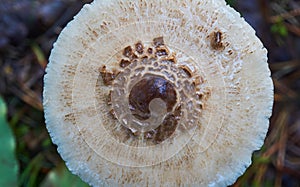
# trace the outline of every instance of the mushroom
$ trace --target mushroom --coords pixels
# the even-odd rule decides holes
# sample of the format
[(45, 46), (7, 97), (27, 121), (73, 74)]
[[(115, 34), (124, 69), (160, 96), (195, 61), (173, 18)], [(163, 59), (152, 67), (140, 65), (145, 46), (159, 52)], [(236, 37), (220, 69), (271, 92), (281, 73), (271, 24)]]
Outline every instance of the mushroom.
[(227, 5), (224, 0), (177, 0), (173, 1), (153, 0), (144, 1), (136, 0), (132, 1), (114, 0), (109, 1), (95, 0), (92, 4), (86, 5), (62, 31), (51, 53), (45, 75), (44, 100), (45, 116), (47, 127), (53, 141), (58, 147), (58, 151), (71, 171), (93, 186), (224, 186), (232, 184), (245, 170), (250, 165), (252, 152), (261, 148), (267, 132), (273, 103), (273, 86), (267, 62), (267, 51), (259, 39), (255, 36), (255, 32), (238, 13)]

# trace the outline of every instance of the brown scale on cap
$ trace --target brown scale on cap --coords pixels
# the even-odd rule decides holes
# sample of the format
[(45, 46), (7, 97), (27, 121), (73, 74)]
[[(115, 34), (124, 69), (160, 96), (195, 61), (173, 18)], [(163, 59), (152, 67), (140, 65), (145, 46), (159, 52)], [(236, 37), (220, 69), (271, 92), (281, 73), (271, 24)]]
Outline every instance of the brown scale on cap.
[(144, 52), (144, 47), (143, 45), (140, 41), (135, 44), (135, 48), (134, 49), (130, 46), (128, 46), (123, 49), (123, 53), (122, 53), (124, 57), (126, 57), (125, 59), (121, 59), (120, 63), (119, 64), (121, 68), (125, 68), (126, 67), (136, 60), (138, 59), (138, 57), (135, 53), (135, 52), (139, 54), (140, 55), (142, 55)]
[(201, 103), (200, 102), (199, 107), (202, 111), (204, 109), (204, 105)]
[(134, 54), (130, 57), (130, 61), (131, 59), (132, 61), (137, 59), (139, 57), (135, 54)]
[(167, 58), (167, 60), (173, 62), (173, 63), (177, 63), (176, 57), (176, 53), (173, 52), (170, 57)]
[(173, 52), (170, 56), (164, 57), (161, 59), (161, 62), (171, 62), (175, 64), (176, 63), (177, 63), (176, 57), (176, 53)]
[(131, 60), (137, 59), (138, 58), (136, 54), (134, 52), (131, 46), (126, 46), (128, 47), (125, 47), (123, 51), (123, 55)]
[(105, 65), (103, 67), (99, 69), (99, 71), (103, 80), (104, 85), (109, 86), (107, 85), (111, 85), (113, 81), (119, 73), (119, 72), (116, 71), (112, 72), (108, 72)]
[(197, 86), (203, 83), (204, 81), (202, 77), (198, 76), (199, 77), (195, 77), (193, 82), (194, 86)]
[(135, 49), (139, 54), (143, 54), (144, 50), (144, 48), (141, 42), (137, 42), (135, 45)]
[(190, 68), (184, 65), (182, 65), (178, 67), (183, 70), (188, 77), (191, 78), (193, 75), (193, 73), (190, 69)]
[(131, 61), (123, 59), (122, 59), (120, 63), (120, 67), (124, 68), (131, 64)]
[(153, 49), (152, 48), (148, 48), (147, 51), (150, 55), (151, 54), (153, 53)]
[(167, 48), (163, 47), (160, 47), (156, 49), (155, 55), (158, 56), (168, 56), (169, 54), (169, 52)]
[(222, 38), (222, 33), (219, 31), (215, 32), (214, 32), (210, 34), (210, 44), (213, 49), (218, 50), (222, 50), (226, 47), (223, 45)]
[(199, 100), (202, 100), (204, 96), (204, 94), (202, 93), (198, 93), (196, 94)]
[(129, 58), (129, 57), (133, 55), (133, 51), (131, 46), (128, 46), (124, 48), (123, 53), (124, 56)]
[(109, 113), (113, 119), (117, 119), (115, 112), (112, 108), (109, 112)]
[(153, 43), (156, 48), (161, 46), (164, 45), (164, 40), (162, 36), (160, 37), (158, 37), (153, 39)]
[(110, 91), (107, 98), (107, 104), (110, 105), (112, 104), (112, 100), (111, 97), (112, 91), (110, 89)]

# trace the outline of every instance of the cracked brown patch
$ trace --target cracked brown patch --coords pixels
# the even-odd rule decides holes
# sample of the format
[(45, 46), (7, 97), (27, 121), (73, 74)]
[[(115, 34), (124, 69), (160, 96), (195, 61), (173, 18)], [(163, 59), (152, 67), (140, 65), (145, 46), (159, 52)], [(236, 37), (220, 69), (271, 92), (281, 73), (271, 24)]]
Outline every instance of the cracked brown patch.
[(117, 119), (115, 112), (112, 108), (109, 112), (110, 116), (114, 119)]
[(129, 46), (125, 47), (125, 48), (123, 52), (123, 54), (124, 56), (129, 58), (129, 57), (133, 55), (133, 51), (131, 47), (132, 46)]
[(226, 47), (223, 45), (222, 38), (222, 32), (218, 31), (216, 32), (214, 32), (210, 34), (210, 44), (213, 49), (218, 50), (222, 50)]
[(135, 44), (135, 49), (139, 54), (143, 54), (144, 50), (144, 48), (141, 42), (139, 42)]
[[(121, 119), (125, 121), (130, 121), (134, 118), (142, 123), (152, 117), (149, 107), (150, 103), (153, 99), (160, 98), (166, 105), (166, 113), (161, 121), (160, 125), (144, 132), (142, 127), (136, 126), (132, 128), (126, 124), (122, 124), (122, 128), (116, 133), (122, 136), (129, 137), (134, 142), (128, 143), (136, 146), (137, 141), (143, 139), (146, 146), (147, 145), (159, 144), (172, 136), (176, 130), (186, 107), (186, 103), (178, 102), (180, 96), (186, 93), (177, 92), (172, 80), (176, 78), (169, 80), (172, 75), (168, 78), (163, 75), (158, 75), (150, 73), (145, 76), (140, 77), (130, 89), (127, 96), (121, 94), (122, 98), (128, 99), (129, 114), (130, 118), (128, 120), (123, 117), (119, 118), (121, 114), (118, 108), (113, 108), (116, 106), (111, 96), (112, 92), (117, 93), (112, 90), (108, 93), (107, 106), (109, 107), (108, 112), (113, 120)], [(139, 41), (126, 47), (121, 52), (122, 57), (119, 63), (121, 76), (127, 76), (127, 73), (123, 74), (123, 72), (134, 71), (135, 73), (144, 71), (143, 63), (148, 64), (148, 62), (153, 63), (153, 68), (149, 66), (149, 71), (157, 71), (160, 67), (162, 72), (166, 72), (171, 68), (168, 66), (173, 66), (173, 68), (177, 68), (178, 73), (183, 75), (181, 78), (185, 86), (189, 86), (189, 89), (195, 91), (194, 97), (200, 100), (204, 97), (197, 95), (197, 86), (203, 83), (202, 77), (196, 77), (195, 72), (191, 71), (191, 67), (184, 65), (175, 65), (177, 61), (175, 52), (170, 53), (169, 49), (165, 46), (164, 37), (155, 37), (149, 46)], [(105, 85), (112, 85), (114, 88), (114, 80), (117, 81), (115, 85), (127, 85), (126, 81), (119, 84), (119, 79), (116, 79), (117, 73), (107, 71), (106, 67), (104, 65), (100, 71), (100, 72)], [(218, 43), (221, 36), (216, 35), (216, 44)], [(203, 105), (198, 103), (195, 107), (199, 108), (203, 108)], [(116, 101), (122, 102), (119, 97)], [(129, 66), (133, 65), (135, 66), (129, 68)], [(123, 87), (120, 91), (124, 89)]]
[(157, 47), (164, 45), (164, 40), (162, 36), (160, 37), (154, 38), (153, 41), (154, 46)]
[(178, 67), (183, 70), (188, 77), (191, 78), (193, 75), (193, 73), (190, 69), (190, 68), (184, 65), (182, 65)]
[(150, 55), (151, 54), (153, 53), (153, 49), (152, 48), (148, 48), (147, 51)]
[(119, 73), (119, 72), (116, 71), (112, 72), (108, 72), (105, 65), (103, 67), (99, 69), (104, 85), (109, 86), (107, 85), (111, 85), (113, 81)]
[(124, 68), (131, 64), (132, 63), (128, 60), (122, 59), (120, 63), (120, 67)]
[(160, 47), (161, 48), (157, 48), (155, 54), (157, 56), (168, 56), (169, 52), (166, 48)]

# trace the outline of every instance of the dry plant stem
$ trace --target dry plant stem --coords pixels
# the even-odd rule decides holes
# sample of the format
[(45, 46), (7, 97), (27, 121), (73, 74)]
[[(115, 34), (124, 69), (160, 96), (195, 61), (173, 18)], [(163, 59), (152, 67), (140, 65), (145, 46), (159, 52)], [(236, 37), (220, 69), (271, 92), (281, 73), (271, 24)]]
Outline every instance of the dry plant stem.
[[(299, 130), (300, 122), (300, 121), (296, 121), (293, 125), (292, 124), (288, 130), (289, 132), (288, 131), (288, 136), (292, 138), (289, 138), (289, 140), (293, 142), (297, 142), (299, 145), (300, 141), (300, 136), (297, 136), (297, 131)], [(300, 151), (299, 152), (300, 154)]]
[[(286, 149), (287, 133), (287, 123), (289, 115), (289, 114), (288, 110), (283, 110), (278, 117), (274, 118), (272, 124), (276, 125), (274, 126), (273, 126), (272, 130), (267, 138), (265, 146), (267, 147), (266, 151), (262, 154), (262, 157), (271, 158), (273, 158), (275, 167), (279, 169), (280, 170), (276, 173), (276, 177), (274, 182), (274, 186), (281, 186), (282, 182), (282, 170), (284, 166), (285, 153)], [(262, 165), (262, 163), (258, 168), (258, 170), (255, 175), (254, 180), (256, 185), (261, 184), (264, 179), (265, 176), (268, 169), (268, 165), (266, 164)]]
[(300, 16), (300, 9), (294, 9), (296, 10), (291, 10), (291, 11), (279, 14), (280, 15), (272, 16), (270, 17), (270, 21), (271, 23), (275, 23), (280, 19), (288, 19), (293, 18), (297, 16)]
[(9, 89), (10, 91), (15, 93), (20, 99), (29, 105), (41, 111), (43, 110), (42, 102), (38, 99), (36, 99), (40, 97), (35, 93), (35, 92), (28, 88), (26, 88), (20, 89), (21, 86), (17, 88), (18, 87), (12, 86), (13, 87), (9, 87)]
[(288, 122), (289, 112), (288, 110), (283, 110), (283, 111), (280, 116), (280, 117), (277, 121), (279, 132), (278, 131), (279, 136), (278, 145), (278, 151), (276, 163), (277, 171), (275, 181), (275, 187), (280, 187), (282, 183), (282, 177), (284, 165), (286, 150), (287, 136), (288, 138), (287, 131), (287, 126)]
[(297, 98), (298, 94), (287, 86), (287, 85), (282, 82), (279, 81), (275, 79), (273, 80), (274, 82), (275, 87), (279, 90), (278, 91), (282, 92), (280, 93), (285, 93), (285, 96), (282, 97)]
[(284, 167), (285, 154), (286, 150), (286, 144), (288, 135), (287, 132), (288, 117), (289, 115), (288, 110), (284, 110), (281, 114), (280, 119), (279, 117), (278, 123), (280, 131), (279, 138), (278, 142), (279, 146), (278, 154), (276, 163), (276, 167), (280, 170)]
[(293, 33), (298, 36), (300, 36), (300, 27), (299, 26), (295, 26), (295, 25), (289, 23), (285, 23), (285, 25), (289, 31)]
[(46, 68), (47, 62), (47, 61), (44, 54), (42, 50), (38, 45), (39, 44), (33, 44), (32, 43), (31, 48), (36, 58), (36, 60), (40, 66), (44, 69)]
[(267, 165), (259, 165), (259, 167), (257, 167), (257, 172), (256, 170), (255, 175), (254, 180), (253, 180), (255, 185), (262, 184), (262, 182), (264, 179), (264, 177), (268, 167)]
[(300, 9), (296, 9), (288, 12), (288, 11), (285, 10), (277, 4), (276, 3), (272, 3), (271, 6), (275, 11), (279, 13), (279, 15), (269, 17), (269, 19), (268, 19), (270, 23), (276, 23), (280, 20), (286, 20), (290, 23), (284, 23), (284, 24), (290, 32), (294, 33), (295, 35), (300, 36), (300, 24), (298, 20), (295, 17), (300, 15)]
[(272, 76), (273, 78), (275, 73), (275, 75), (279, 72), (286, 69), (294, 69), (300, 67), (300, 65), (299, 60), (292, 60), (288, 61), (278, 62), (270, 64), (270, 67), (274, 73), (273, 72)]
[(283, 95), (275, 93), (274, 96), (274, 100), (278, 101), (279, 102), (283, 102), (285, 99)]
[(277, 80), (281, 78), (286, 76), (292, 72), (300, 68), (300, 64), (298, 60), (291, 60), (293, 61), (288, 61), (275, 63), (271, 64), (270, 67), (272, 69), (273, 73), (272, 75), (273, 79), (277, 79)]
[(269, 158), (277, 152), (279, 148), (278, 144), (274, 144), (268, 148), (262, 155), (262, 157)]
[[(300, 71), (296, 71), (294, 72), (288, 76), (286, 76), (290, 79), (288, 80), (294, 81), (298, 81), (300, 77)], [(300, 95), (298, 93), (298, 99)]]
[(283, 172), (279, 170), (278, 170), (276, 174), (275, 182), (274, 187), (281, 187), (282, 185), (282, 176)]
[[(282, 7), (276, 3), (271, 3), (271, 8), (276, 12), (280, 14), (289, 14), (289, 12), (287, 11)], [(298, 21), (294, 16), (290, 16), (290, 17), (286, 19), (287, 21), (294, 25), (298, 25), (299, 27), (299, 23)], [(276, 21), (278, 21), (277, 19)]]

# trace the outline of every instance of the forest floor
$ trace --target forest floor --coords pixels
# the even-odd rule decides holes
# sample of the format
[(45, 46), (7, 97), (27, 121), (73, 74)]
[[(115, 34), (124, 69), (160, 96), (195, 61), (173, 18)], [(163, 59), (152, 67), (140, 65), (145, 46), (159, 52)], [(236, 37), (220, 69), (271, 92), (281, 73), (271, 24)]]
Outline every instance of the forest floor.
[[(45, 126), (42, 103), (43, 77), (51, 48), (61, 30), (81, 8), (85, 4), (92, 0), (79, 1), (63, 0), (0, 0), (0, 96), (4, 98), (7, 108), (7, 118), (16, 140), (16, 156), (19, 166), (19, 172), (18, 186), (39, 186), (51, 183), (49, 179), (49, 173), (65, 172), (63, 163), (56, 150), (56, 146), (52, 144)], [(263, 148), (254, 154), (252, 164), (233, 186), (273, 186), (300, 187), (300, 181), (300, 2), (296, 0), (227, 0), (231, 5), (252, 25), (268, 50), (269, 62), (275, 89), (275, 101), (269, 130)], [(68, 180), (73, 179), (69, 174), (65, 174)]]

